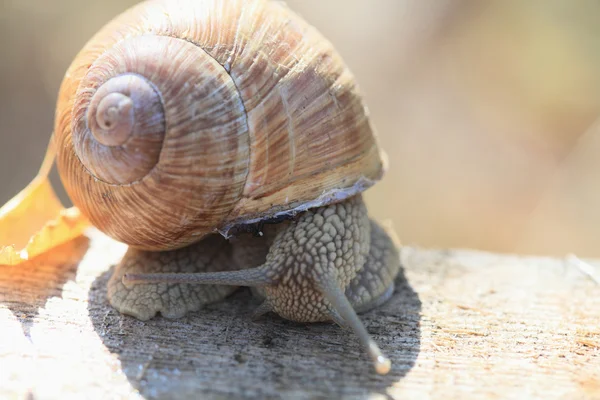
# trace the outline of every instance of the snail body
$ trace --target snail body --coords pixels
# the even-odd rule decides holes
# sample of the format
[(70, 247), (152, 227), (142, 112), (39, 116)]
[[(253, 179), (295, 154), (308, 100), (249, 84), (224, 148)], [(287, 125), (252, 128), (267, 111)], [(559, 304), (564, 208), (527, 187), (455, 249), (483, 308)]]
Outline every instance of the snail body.
[[(83, 48), (66, 73), (58, 98), (54, 136), (59, 174), (71, 199), (98, 229), (131, 247), (109, 282), (109, 301), (120, 311), (146, 320), (158, 312), (174, 318), (226, 297), (237, 286), (252, 286), (265, 301), (256, 314), (272, 311), (288, 319), (305, 322), (331, 320), (355, 330), (381, 374), (389, 371), (389, 361), (383, 356), (356, 315), (382, 303), (391, 295), (399, 268), (397, 246), (369, 216), (360, 194), (382, 177), (385, 165), (367, 110), (353, 76), (329, 42), (281, 2), (265, 0), (149, 0), (129, 9), (102, 28)], [(240, 234), (238, 240), (228, 240), (239, 226), (278, 221), (264, 226), (262, 237)]]

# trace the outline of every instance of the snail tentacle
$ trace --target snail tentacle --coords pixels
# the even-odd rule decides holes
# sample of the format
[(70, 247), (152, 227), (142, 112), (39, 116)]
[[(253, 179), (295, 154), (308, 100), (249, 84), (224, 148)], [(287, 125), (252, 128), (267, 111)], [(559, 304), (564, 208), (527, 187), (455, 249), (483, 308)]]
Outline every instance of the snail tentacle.
[(334, 320), (341, 318), (341, 324), (351, 328), (357, 336), (370, 357), (377, 373), (384, 375), (390, 371), (391, 367), (391, 361), (382, 352), (377, 344), (371, 337), (344, 293), (338, 286), (338, 280), (334, 270), (322, 275), (322, 277), (316, 283), (329, 302), (332, 308), (330, 312)]
[(271, 276), (271, 269), (263, 267), (254, 268), (235, 271), (228, 271), (193, 273), (173, 273), (169, 274), (165, 273), (149, 274), (124, 274), (123, 279), (124, 285), (129, 286), (137, 284), (160, 283), (174, 283), (224, 285), (237, 286), (251, 286), (255, 287), (272, 284), (278, 281)]

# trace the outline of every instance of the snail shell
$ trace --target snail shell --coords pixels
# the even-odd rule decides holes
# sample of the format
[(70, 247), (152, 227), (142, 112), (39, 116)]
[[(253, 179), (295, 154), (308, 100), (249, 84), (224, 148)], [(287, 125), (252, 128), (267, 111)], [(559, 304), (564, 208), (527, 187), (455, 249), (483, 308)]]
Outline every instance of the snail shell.
[(111, 21), (85, 45), (66, 73), (58, 97), (55, 127), (58, 169), (68, 195), (97, 228), (120, 241), (145, 250), (165, 250), (185, 246), (216, 230), (226, 234), (232, 226), (343, 200), (362, 191), (381, 178), (383, 171), (382, 157), (366, 109), (353, 76), (328, 41), (281, 2), (264, 0), (156, 0), (141, 3)]

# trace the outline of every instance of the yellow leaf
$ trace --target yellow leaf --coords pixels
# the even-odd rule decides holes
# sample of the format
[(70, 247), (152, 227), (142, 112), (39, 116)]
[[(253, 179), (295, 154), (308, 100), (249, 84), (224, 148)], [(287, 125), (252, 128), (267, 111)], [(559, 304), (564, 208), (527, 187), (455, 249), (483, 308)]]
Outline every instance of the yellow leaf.
[(16, 265), (77, 237), (90, 225), (87, 220), (76, 207), (66, 209), (55, 194), (48, 177), (56, 154), (51, 140), (42, 166), (38, 174), (30, 184), (0, 209), (0, 265)]

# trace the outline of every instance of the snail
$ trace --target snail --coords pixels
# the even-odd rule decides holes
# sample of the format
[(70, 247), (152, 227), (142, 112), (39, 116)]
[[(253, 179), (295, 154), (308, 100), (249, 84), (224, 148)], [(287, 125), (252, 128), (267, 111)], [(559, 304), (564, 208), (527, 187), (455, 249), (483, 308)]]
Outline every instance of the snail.
[(263, 301), (254, 316), (272, 311), (289, 320), (301, 322), (333, 321), (354, 331), (381, 375), (388, 372), (391, 364), (371, 338), (356, 314), (377, 307), (391, 296), (399, 269), (398, 244), (369, 216), (361, 194), (383, 177), (386, 162), (355, 79), (331, 44), (319, 32), (281, 2), (270, 0), (151, 0), (140, 3), (113, 19), (84, 46), (65, 74), (58, 96), (54, 137), (59, 175), (71, 200), (100, 231), (130, 246), (108, 283), (108, 299), (118, 311), (146, 320), (159, 312), (168, 317), (179, 317), (205, 304), (223, 299), (239, 286), (250, 286)]

